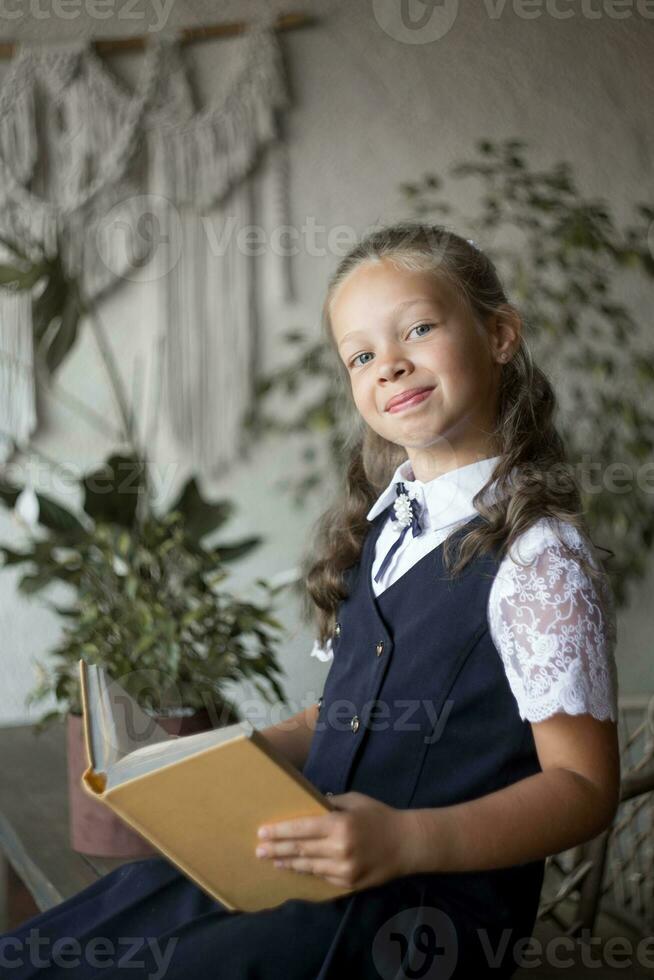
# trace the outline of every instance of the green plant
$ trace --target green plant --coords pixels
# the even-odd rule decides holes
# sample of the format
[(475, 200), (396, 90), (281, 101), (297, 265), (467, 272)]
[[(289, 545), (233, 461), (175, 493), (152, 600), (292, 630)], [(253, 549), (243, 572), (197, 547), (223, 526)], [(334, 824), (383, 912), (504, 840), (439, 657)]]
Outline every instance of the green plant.
[[(113, 455), (104, 467), (83, 479), (84, 507), (82, 519), (41, 493), (37, 496), (42, 537), (32, 537), (29, 548), (20, 552), (1, 545), (5, 566), (31, 565), (17, 584), (23, 594), (39, 593), (56, 580), (72, 588), (74, 601), (67, 607), (46, 603), (66, 620), (61, 641), (50, 653), (48, 666), (39, 665), (40, 681), (26, 701), (33, 704), (53, 695), (60, 706), (39, 719), (37, 731), (68, 712), (81, 713), (78, 673), (79, 658), (104, 666), (145, 709), (161, 713), (180, 708), (219, 710), (224, 720), (238, 720), (238, 709), (225, 697), (224, 684), (250, 677), (258, 691), (270, 702), (270, 692), (257, 681), (264, 680), (282, 702), (287, 703), (276, 676), (282, 673), (273, 650), (277, 635), (283, 628), (273, 614), (271, 602), (277, 591), (260, 578), (256, 584), (266, 591), (265, 600), (258, 604), (233, 597), (221, 584), (228, 575), (225, 566), (260, 544), (258, 536), (208, 549), (200, 540), (227, 520), (234, 509), (228, 501), (204, 502), (193, 478), (166, 514), (136, 522), (136, 498), (141, 491), (139, 460)], [(1, 482), (0, 497), (7, 506), (14, 506), (21, 489)]]
[[(83, 305), (77, 282), (65, 275), (59, 249), (53, 257), (48, 258), (37, 248), (24, 249), (16, 242), (0, 237), (0, 243), (13, 253), (11, 264), (0, 264), (0, 287), (7, 289), (32, 292), (32, 317), (35, 361), (38, 369), (49, 377), (55, 373), (74, 345), (83, 311)], [(34, 288), (43, 283), (38, 293)]]
[[(577, 188), (569, 165), (563, 162), (543, 171), (529, 166), (524, 154), (526, 143), (517, 139), (498, 142), (479, 140), (475, 159), (454, 165), (447, 173), (452, 180), (473, 180), (465, 190), (466, 212), (457, 211), (451, 203), (455, 198), (438, 175), (426, 174), (419, 180), (399, 187), (416, 220), (435, 220), (478, 241), (496, 263), (509, 294), (525, 314), (527, 339), (538, 363), (555, 375), (561, 408), (559, 426), (576, 470), (594, 539), (615, 553), (608, 566), (618, 606), (626, 603), (628, 584), (644, 576), (654, 535), (651, 462), (654, 443), (654, 420), (649, 393), (654, 374), (653, 349), (631, 301), (654, 279), (654, 207), (637, 203), (635, 224), (618, 228), (605, 201), (584, 197)], [(285, 483), (300, 506), (309, 492), (320, 487), (334, 467), (341, 470), (343, 437), (349, 419), (337, 396), (335, 367), (325, 344), (296, 329), (285, 335), (292, 349), (286, 366), (258, 379), (256, 403), (247, 420), (254, 434), (266, 432), (301, 433), (304, 438), (303, 455), (307, 465), (299, 481)], [(281, 392), (308, 396), (302, 407), (291, 419), (281, 418), (270, 405)], [(321, 463), (321, 449), (326, 446), (327, 460)]]
[[(36, 248), (0, 239), (14, 254), (13, 265), (0, 265), (0, 288), (32, 291), (32, 315), (36, 366), (40, 383), (48, 383), (74, 345), (83, 317), (87, 317), (115, 398), (120, 424), (119, 439), (124, 448), (110, 456), (104, 465), (78, 481), (84, 507), (79, 515), (46, 495), (0, 477), (0, 499), (7, 507), (20, 509), (23, 501), (38, 514), (26, 550), (18, 551), (0, 545), (4, 566), (28, 563), (29, 569), (18, 582), (22, 594), (38, 593), (57, 580), (74, 590), (70, 607), (50, 606), (66, 620), (62, 638), (46, 664), (37, 664), (39, 682), (26, 698), (27, 705), (54, 696), (59, 708), (44, 715), (35, 728), (38, 732), (56, 718), (81, 711), (77, 661), (81, 658), (102, 665), (144, 708), (157, 712), (204, 707), (227, 722), (238, 719), (238, 711), (222, 690), (228, 682), (248, 678), (269, 702), (269, 687), (283, 704), (287, 702), (277, 677), (282, 672), (273, 649), (283, 628), (272, 612), (276, 589), (260, 578), (255, 581), (267, 594), (260, 603), (241, 601), (220, 584), (228, 576), (224, 566), (261, 544), (259, 536), (210, 548), (203, 546), (203, 538), (220, 527), (234, 511), (230, 501), (206, 502), (192, 476), (175, 503), (164, 513), (155, 514), (148, 459), (123, 387), (120, 372), (94, 303), (84, 297), (77, 282), (66, 278), (59, 255), (47, 260)], [(85, 418), (98, 424), (97, 413), (83, 405)]]

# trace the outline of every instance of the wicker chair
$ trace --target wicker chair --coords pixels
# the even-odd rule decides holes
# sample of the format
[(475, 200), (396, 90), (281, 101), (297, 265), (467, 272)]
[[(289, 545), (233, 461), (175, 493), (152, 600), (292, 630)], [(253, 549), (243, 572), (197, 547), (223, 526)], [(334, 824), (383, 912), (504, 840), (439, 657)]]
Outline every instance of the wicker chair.
[(654, 934), (654, 696), (620, 698), (619, 728), (622, 776), (620, 803), (612, 826), (590, 842), (547, 859), (543, 889), (538, 915), (539, 920), (553, 919), (562, 935), (577, 937), (585, 930), (592, 935), (600, 910), (643, 936)]

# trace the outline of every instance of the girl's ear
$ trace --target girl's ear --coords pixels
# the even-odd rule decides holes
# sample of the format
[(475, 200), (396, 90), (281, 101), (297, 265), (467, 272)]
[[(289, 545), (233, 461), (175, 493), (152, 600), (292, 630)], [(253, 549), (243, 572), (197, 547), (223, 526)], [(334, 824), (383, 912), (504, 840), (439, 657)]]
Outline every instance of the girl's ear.
[(508, 360), (519, 346), (522, 333), (523, 321), (518, 311), (509, 302), (500, 305), (489, 318), (488, 325), (492, 357), (497, 360)]

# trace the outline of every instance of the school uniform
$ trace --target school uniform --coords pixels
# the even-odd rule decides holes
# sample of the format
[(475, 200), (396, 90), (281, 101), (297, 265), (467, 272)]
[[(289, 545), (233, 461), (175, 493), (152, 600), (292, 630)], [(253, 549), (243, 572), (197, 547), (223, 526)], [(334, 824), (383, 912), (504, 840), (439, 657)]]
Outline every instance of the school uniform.
[[(442, 543), (449, 534), (461, 535), (482, 521), (471, 500), (488, 480), (498, 457), (463, 466), (427, 483), (415, 480), (409, 460), (402, 463), (368, 514), (370, 524), (359, 561), (346, 574), (349, 595), (339, 604), (334, 632), (324, 649), (315, 644), (311, 653), (329, 662), (317, 725), (303, 773), (324, 793), (338, 794), (356, 790), (398, 808), (443, 807), (474, 799), (541, 771), (530, 723), (559, 711), (617, 718), (614, 609), (608, 588), (598, 591), (562, 553), (552, 525), (544, 520), (524, 535), (510, 555), (476, 557), (456, 579), (450, 579), (442, 559)], [(207, 896), (163, 858), (127, 863), (59, 906), (23, 924), (12, 936), (21, 944), (34, 929), (41, 938), (77, 937), (82, 953), (73, 975), (69, 967), (25, 965), (7, 972), (11, 978), (113, 978), (129, 975), (130, 963), (120, 964), (119, 937), (141, 937), (140, 947), (128, 955), (142, 964), (138, 975), (183, 980), (327, 980), (420, 977), (509, 976), (515, 969), (514, 944), (533, 930), (543, 877), (544, 859), (493, 870), (409, 875), (326, 902), (289, 901), (278, 907), (253, 913), (232, 912)], [(112, 967), (91, 965), (83, 952), (95, 936), (116, 944)], [(587, 548), (574, 528), (558, 527), (572, 546)], [(9, 958), (20, 955), (15, 946), (6, 951)]]

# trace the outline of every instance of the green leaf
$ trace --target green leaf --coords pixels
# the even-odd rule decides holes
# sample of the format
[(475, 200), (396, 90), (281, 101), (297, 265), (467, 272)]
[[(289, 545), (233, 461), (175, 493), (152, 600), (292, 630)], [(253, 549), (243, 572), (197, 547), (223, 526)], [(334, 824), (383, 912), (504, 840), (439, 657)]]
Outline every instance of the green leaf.
[(76, 296), (72, 290), (68, 290), (66, 296), (58, 327), (46, 351), (45, 360), (48, 371), (53, 375), (72, 348), (77, 338), (80, 315), (80, 310)]
[(226, 563), (242, 557), (260, 545), (263, 540), (261, 536), (253, 536), (236, 543), (230, 544), (217, 544), (212, 549), (212, 554), (216, 556), (219, 561)]
[(301, 343), (307, 339), (307, 334), (303, 331), (296, 329), (291, 329), (282, 332), (281, 336), (284, 341), (290, 343)]
[(77, 618), (79, 615), (79, 611), (74, 608), (68, 608), (59, 606), (54, 603), (44, 600), (44, 605), (52, 611), (63, 618)]
[(38, 492), (36, 494), (39, 505), (39, 523), (52, 531), (76, 534), (80, 536), (86, 536), (85, 528), (74, 514), (66, 508), (45, 495)]
[(145, 492), (144, 481), (144, 462), (132, 456), (114, 454), (97, 470), (85, 476), (82, 482), (84, 489), (84, 510), (95, 520), (131, 528), (134, 522), (139, 493)]
[(22, 487), (17, 487), (5, 481), (0, 481), (0, 499), (8, 508), (13, 508), (18, 497), (22, 491)]
[(0, 556), (3, 558), (4, 566), (8, 566), (22, 563), (26, 561), (32, 560), (32, 552), (27, 552), (23, 553), (14, 551), (6, 546), (0, 546)]
[(141, 637), (133, 649), (132, 654), (135, 659), (139, 657), (153, 646), (157, 640), (157, 635), (153, 633)]
[(16, 289), (22, 291), (31, 289), (43, 276), (47, 270), (43, 264), (35, 264), (23, 270), (16, 266), (4, 265), (0, 265), (0, 286)]
[(170, 508), (169, 512), (179, 511), (185, 518), (185, 531), (190, 538), (198, 541), (210, 532), (223, 525), (234, 512), (234, 504), (229, 500), (224, 499), (214, 502), (208, 502), (202, 496), (198, 487), (195, 477), (191, 477), (186, 484), (177, 500)]
[(65, 306), (67, 289), (63, 276), (53, 267), (44, 291), (32, 302), (32, 325), (36, 342), (39, 346), (49, 326), (55, 317), (62, 315)]
[(41, 572), (34, 574), (27, 574), (22, 577), (18, 584), (18, 588), (21, 593), (28, 595), (38, 592), (51, 583), (52, 579), (51, 575)]
[(267, 623), (275, 628), (280, 630), (284, 630), (284, 626), (280, 621), (270, 614), (260, 613), (259, 617), (261, 621)]

